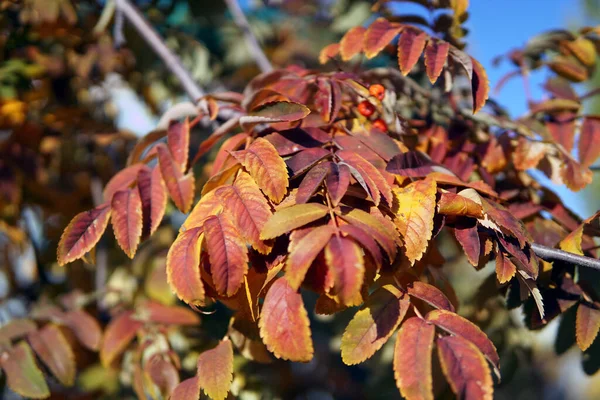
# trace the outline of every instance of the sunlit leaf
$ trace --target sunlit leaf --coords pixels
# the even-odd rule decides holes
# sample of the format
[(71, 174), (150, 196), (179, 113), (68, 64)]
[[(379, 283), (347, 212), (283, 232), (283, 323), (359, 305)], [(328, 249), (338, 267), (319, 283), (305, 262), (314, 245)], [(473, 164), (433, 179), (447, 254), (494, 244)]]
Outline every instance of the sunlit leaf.
[(203, 194), (199, 201), (194, 207), (180, 229), (184, 230), (196, 227), (201, 227), (206, 219), (219, 213), (223, 207), (223, 201), (216, 195), (215, 191), (210, 191), (210, 192)]
[(592, 345), (600, 329), (600, 311), (583, 303), (580, 303), (577, 310), (576, 323), (576, 338), (579, 348), (583, 351), (587, 350)]
[(503, 284), (509, 281), (515, 276), (516, 270), (516, 266), (502, 251), (498, 251), (496, 257), (496, 273), (499, 284)]
[(203, 233), (201, 228), (194, 228), (180, 233), (170, 248), (167, 257), (167, 279), (171, 287), (180, 299), (189, 304), (201, 304), (204, 299), (204, 287), (200, 277), (200, 260), (201, 240)]
[(138, 173), (138, 188), (142, 206), (143, 225), (142, 232), (142, 236), (146, 237), (153, 234), (161, 223), (166, 209), (167, 201), (167, 191), (159, 169), (155, 167), (152, 171), (142, 170)]
[(406, 320), (402, 325), (398, 333), (395, 346), (393, 364), (396, 383), (403, 397), (409, 400), (433, 400), (432, 367), (432, 353), (435, 330), (435, 326), (417, 317), (413, 317)]
[(420, 281), (415, 281), (407, 286), (406, 290), (409, 295), (424, 301), (434, 307), (440, 309), (447, 310), (451, 312), (455, 312), (454, 306), (444, 294), (441, 290), (434, 286)]
[(258, 138), (252, 143), (248, 149), (234, 152), (231, 153), (248, 171), (254, 180), (265, 194), (274, 202), (279, 203), (286, 194), (288, 185), (288, 178), (287, 169), (285, 163), (273, 145), (263, 138)]
[(190, 125), (187, 117), (183, 122), (172, 121), (169, 126), (167, 132), (167, 145), (175, 163), (180, 166), (181, 173), (184, 173), (186, 169), (188, 160), (190, 137)]
[(279, 210), (271, 216), (262, 229), (260, 237), (263, 240), (275, 238), (292, 230), (315, 221), (323, 217), (329, 213), (328, 208), (322, 204), (314, 203), (299, 204)]
[(58, 244), (57, 255), (59, 264), (63, 265), (82, 257), (95, 246), (100, 239), (108, 224), (111, 213), (111, 208), (109, 204), (104, 204), (96, 208), (77, 214), (65, 229)]
[(368, 58), (373, 58), (383, 50), (398, 34), (403, 29), (398, 25), (393, 24), (384, 18), (378, 18), (369, 26), (364, 35), (364, 43), (363, 43), (365, 55)]
[(166, 305), (153, 301), (147, 301), (140, 305), (137, 311), (136, 319), (147, 321), (159, 324), (171, 325), (190, 326), (198, 325), (200, 322), (200, 318), (198, 314), (188, 307), (182, 306), (172, 306)]
[(482, 205), (460, 194), (461, 193), (456, 194), (448, 192), (442, 192), (437, 205), (438, 207), (438, 212), (442, 214), (451, 215), (467, 216), (477, 218), (483, 217), (483, 210)]
[(194, 376), (183, 381), (176, 386), (171, 394), (170, 399), (175, 400), (198, 400), (200, 397), (200, 379), (198, 376)]
[(440, 75), (446, 62), (450, 45), (449, 43), (440, 40), (430, 39), (427, 43), (424, 54), (426, 70), (429, 79), (432, 84), (436, 82)]
[(319, 61), (322, 65), (323, 64), (327, 63), (330, 59), (334, 58), (339, 52), (340, 48), (340, 44), (338, 43), (333, 43), (329, 45), (328, 45), (321, 50), (319, 54)]
[(473, 113), (476, 113), (484, 106), (489, 95), (489, 82), (486, 71), (480, 63), (472, 57), (473, 75), (471, 81), (472, 92), (473, 102)]
[(400, 323), (407, 311), (410, 303), (406, 298), (403, 299), (401, 293), (394, 287), (389, 285), (381, 288), (371, 295), (363, 307), (354, 316), (346, 328), (341, 340), (341, 355), (345, 364), (352, 365), (360, 363), (369, 358), (386, 343)]
[(338, 296), (342, 303), (350, 306), (355, 304), (354, 302), (360, 291), (363, 281), (365, 269), (362, 251), (356, 242), (350, 239), (333, 235), (325, 249), (325, 257), (334, 280), (334, 286), (332, 293)]
[(133, 258), (139, 245), (142, 232), (142, 203), (138, 189), (127, 189), (116, 192), (112, 199), (111, 206), (112, 211), (111, 220), (117, 242), (121, 248), (129, 258)]
[(231, 343), (228, 339), (223, 339), (215, 348), (202, 352), (198, 358), (197, 369), (197, 375), (200, 386), (209, 397), (214, 400), (223, 400), (227, 397), (233, 377), (233, 349)]
[(27, 334), (36, 330), (37, 326), (33, 320), (29, 319), (12, 319), (0, 327), (0, 341), (5, 342), (9, 342), (27, 335)]
[(309, 318), (300, 294), (290, 286), (285, 278), (279, 278), (273, 283), (266, 296), (263, 305), (259, 322), (260, 335), (268, 349), (278, 358), (294, 361), (301, 361), (306, 362), (312, 359), (314, 350), (311, 335)]
[(364, 36), (366, 29), (362, 26), (357, 26), (350, 29), (342, 38), (340, 42), (340, 48), (339, 48), (342, 60), (347, 61), (352, 58), (363, 50)]
[(103, 192), (103, 196), (105, 201), (110, 202), (114, 194), (119, 191), (126, 189), (132, 185), (136, 180), (140, 171), (149, 171), (150, 168), (144, 164), (139, 163), (130, 166), (120, 171), (112, 177), (105, 187)]
[(293, 122), (305, 118), (310, 113), (310, 109), (302, 104), (291, 102), (285, 102), (281, 101), (279, 102), (266, 103), (255, 109), (246, 116), (240, 117), (240, 124), (247, 129), (252, 125), (260, 123), (287, 122)]
[(374, 237), (379, 244), (387, 253), (389, 258), (393, 260), (397, 253), (397, 241), (398, 235), (395, 229), (389, 227), (385, 224), (383, 224), (376, 218), (370, 214), (360, 209), (348, 209), (341, 212), (337, 212), (344, 220), (365, 230), (369, 234)]
[(428, 242), (432, 235), (433, 225), (433, 218), (435, 211), (436, 182), (430, 179), (426, 179), (411, 183), (407, 187), (395, 190), (399, 205), (396, 215), (395, 222), (401, 235), (404, 239), (406, 251), (405, 253), (411, 263), (421, 259), (427, 247)]
[(583, 166), (590, 166), (597, 160), (600, 155), (600, 146), (597, 144), (600, 143), (600, 117), (586, 117), (583, 122), (579, 139), (579, 143), (578, 147), (579, 151), (579, 160)]
[(194, 197), (194, 189), (195, 179), (191, 172), (185, 175), (181, 171), (173, 159), (167, 147), (163, 143), (159, 143), (156, 147), (161, 174), (167, 188), (169, 194), (178, 209), (183, 213), (187, 213), (191, 207)]
[(297, 241), (292, 235), (289, 247), (289, 254), (286, 265), (286, 272), (285, 277), (292, 288), (297, 289), (299, 288), (306, 275), (306, 273), (317, 256), (327, 244), (330, 238), (335, 232), (334, 228), (330, 225), (325, 225), (313, 229)]
[(401, 72), (405, 75), (407, 75), (418, 61), (425, 47), (427, 41), (428, 35), (414, 28), (405, 28), (402, 32), (398, 41), (398, 61)]

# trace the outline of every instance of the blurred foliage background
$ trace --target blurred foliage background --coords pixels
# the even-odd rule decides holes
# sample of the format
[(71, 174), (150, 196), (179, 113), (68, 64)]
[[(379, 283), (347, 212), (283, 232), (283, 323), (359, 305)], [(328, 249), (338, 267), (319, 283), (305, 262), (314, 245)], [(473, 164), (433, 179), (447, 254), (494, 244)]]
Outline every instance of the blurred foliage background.
[[(172, 298), (165, 287), (146, 276), (162, 258), (182, 217), (174, 208), (168, 212), (170, 222), (142, 248), (146, 251), (132, 263), (116, 248), (113, 238), (104, 238), (93, 262), (77, 262), (67, 268), (57, 267), (55, 248), (63, 228), (74, 215), (97, 204), (103, 185), (123, 166), (138, 137), (134, 133), (117, 129), (121, 117), (144, 133), (149, 119), (157, 119), (168, 107), (183, 99), (180, 85), (128, 23), (124, 23), (122, 44), (119, 30), (114, 31), (105, 0), (0, 0), (0, 323), (25, 315), (33, 303), (43, 302), (75, 288), (87, 292), (109, 287), (133, 294), (144, 284), (149, 297)], [(510, 343), (510, 351), (502, 355), (504, 380), (495, 393), (498, 399), (571, 399), (600, 397), (600, 377), (586, 377), (576, 349), (556, 357), (555, 348), (560, 350), (560, 335), (555, 344), (554, 337), (561, 328), (558, 322), (538, 333), (523, 329), (519, 311), (505, 311), (501, 298), (489, 299), (483, 308), (479, 301), (485, 274), (474, 271), (450, 244), (443, 254), (453, 264), (449, 269), (463, 306), (461, 312), (487, 326), (494, 341)], [(399, 397), (390, 368), (393, 341), (362, 366), (346, 367), (339, 356), (339, 337), (352, 315), (352, 310), (333, 317), (311, 316), (317, 357), (309, 364), (279, 363), (258, 367), (240, 361), (236, 367), (240, 398), (390, 399)], [(240, 90), (259, 72), (223, 0), (139, 0), (134, 2), (206, 91)], [(354, 26), (364, 23), (371, 15), (372, 1), (352, 0), (266, 0), (243, 3), (252, 28), (274, 66), (300, 65), (317, 68), (319, 51)], [(135, 398), (132, 391), (117, 384), (125, 378), (112, 375), (91, 363), (81, 376), (81, 388), (93, 391), (90, 398)], [(215, 314), (202, 317), (206, 336), (222, 336), (224, 307), (219, 307)], [(600, 6), (596, 0), (581, 0), (588, 18), (600, 22)], [(210, 127), (195, 127), (193, 148), (211, 132)], [(596, 211), (598, 182), (587, 193), (591, 211)], [(142, 99), (143, 109), (136, 100), (122, 101), (130, 92)], [(100, 320), (107, 319), (106, 303), (97, 310)], [(69, 393), (70, 398), (86, 398), (84, 393)], [(591, 86), (600, 88), (600, 72)], [(600, 112), (600, 103), (596, 102), (590, 112)]]

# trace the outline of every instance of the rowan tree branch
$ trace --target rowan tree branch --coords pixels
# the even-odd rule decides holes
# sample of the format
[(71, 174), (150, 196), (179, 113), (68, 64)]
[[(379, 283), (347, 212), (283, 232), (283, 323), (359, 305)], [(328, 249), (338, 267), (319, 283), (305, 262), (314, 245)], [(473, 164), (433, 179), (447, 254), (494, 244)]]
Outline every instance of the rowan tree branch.
[(272, 71), (273, 67), (263, 51), (251, 29), (248, 21), (237, 0), (225, 0), (226, 3), (230, 11), (237, 26), (242, 30), (246, 43), (249, 48), (251, 54), (259, 68), (263, 73)]
[(536, 255), (544, 260), (549, 262), (556, 261), (560, 261), (577, 265), (578, 266), (600, 270), (600, 260), (575, 254), (533, 243), (531, 246)]
[(120, 10), (128, 21), (132, 24), (145, 41), (162, 60), (166, 66), (178, 79), (189, 97), (195, 102), (205, 95), (204, 91), (194, 80), (188, 70), (185, 69), (180, 60), (165, 44), (161, 38), (151, 25), (147, 22), (142, 14), (131, 4), (129, 0), (115, 0), (117, 10)]

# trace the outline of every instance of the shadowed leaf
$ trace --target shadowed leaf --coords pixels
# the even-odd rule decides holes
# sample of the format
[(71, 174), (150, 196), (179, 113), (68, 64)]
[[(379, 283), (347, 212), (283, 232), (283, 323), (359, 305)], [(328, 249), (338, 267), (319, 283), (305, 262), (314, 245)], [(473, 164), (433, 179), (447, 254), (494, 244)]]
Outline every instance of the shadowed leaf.
[(331, 168), (325, 180), (325, 184), (333, 205), (334, 207), (338, 205), (342, 198), (346, 194), (350, 181), (350, 170), (347, 166), (343, 164), (331, 163)]
[(395, 346), (393, 364), (396, 383), (403, 397), (409, 400), (433, 400), (432, 373), (432, 353), (435, 330), (435, 326), (417, 317), (412, 317), (405, 321), (402, 325), (398, 333)]
[(223, 339), (215, 348), (202, 352), (198, 358), (197, 369), (197, 375), (200, 386), (209, 397), (214, 400), (223, 400), (227, 397), (233, 376), (233, 349), (231, 343), (228, 339)]
[(8, 387), (21, 396), (37, 399), (46, 398), (50, 396), (50, 392), (43, 375), (36, 363), (32, 350), (25, 341), (21, 341), (11, 349), (0, 356), (0, 365), (5, 373)]
[(484, 106), (489, 95), (489, 82), (486, 71), (480, 63), (472, 57), (473, 75), (471, 81), (472, 92), (473, 100), (473, 113), (476, 113)]
[(218, 292), (229, 297), (233, 296), (239, 289), (248, 270), (248, 259), (246, 243), (228, 216), (224, 214), (220, 214), (209, 218), (204, 222), (204, 227), (206, 246), (209, 256), (213, 281)]
[(138, 188), (142, 206), (143, 225), (142, 232), (142, 237), (147, 237), (153, 234), (161, 223), (166, 209), (167, 201), (167, 191), (159, 169), (155, 167), (152, 171), (142, 170), (138, 173)]
[(200, 397), (200, 380), (198, 376), (194, 376), (183, 381), (176, 386), (171, 394), (170, 399), (173, 400), (198, 400)]
[(580, 303), (577, 310), (576, 323), (576, 338), (579, 348), (583, 351), (588, 349), (594, 341), (600, 329), (600, 311), (583, 303)]
[(37, 325), (33, 320), (27, 319), (14, 319), (9, 321), (0, 327), (0, 341), (7, 342), (20, 338), (37, 329)]
[(160, 142), (155, 148), (157, 152), (161, 174), (171, 198), (178, 209), (183, 213), (187, 213), (191, 207), (194, 197), (194, 189), (195, 179), (191, 172), (185, 175), (181, 171), (173, 159), (166, 145)]
[(180, 306), (173, 306), (165, 305), (155, 301), (146, 301), (141, 305), (137, 311), (136, 318), (145, 321), (161, 324), (169, 325), (192, 326), (200, 324), (200, 319), (199, 315), (188, 307)]
[(360, 293), (365, 271), (362, 250), (353, 240), (337, 236), (333, 236), (325, 249), (325, 256), (327, 264), (333, 276), (334, 282), (332, 293), (338, 296), (341, 302), (346, 305), (353, 306), (357, 297)]
[(190, 125), (187, 117), (183, 122), (172, 121), (169, 126), (167, 132), (167, 145), (174, 161), (179, 167), (183, 174), (186, 170), (188, 160), (190, 140)]
[(60, 382), (63, 386), (71, 386), (74, 384), (76, 372), (75, 357), (70, 345), (66, 338), (57, 326), (53, 324), (48, 324), (38, 331), (28, 334), (28, 340), (31, 346), (38, 356)]
[(476, 267), (478, 266), (481, 253), (481, 245), (478, 232), (477, 225), (471, 226), (457, 226), (454, 231), (457, 240), (461, 246), (469, 262), (472, 265)]
[(459, 398), (467, 400), (493, 400), (493, 384), (488, 365), (482, 355), (474, 345), (468, 341), (458, 336), (449, 336), (437, 339), (438, 352), (443, 372), (447, 379), (453, 391)]
[(65, 313), (62, 321), (70, 328), (80, 342), (82, 344), (87, 348), (93, 351), (97, 351), (99, 349), (102, 337), (102, 331), (98, 321), (84, 310), (73, 310)]
[(105, 187), (103, 192), (103, 196), (105, 201), (110, 202), (114, 194), (119, 191), (126, 189), (131, 186), (138, 177), (139, 171), (148, 171), (151, 169), (144, 164), (138, 163), (125, 168), (112, 177)]
[[(341, 150), (335, 154), (351, 167), (355, 169), (365, 181), (368, 188), (368, 193), (376, 204), (378, 206), (380, 197), (378, 192), (380, 192), (389, 204), (392, 204), (392, 194), (391, 187), (378, 169), (365, 159), (353, 151)], [(356, 175), (357, 181), (359, 178)]]
[(300, 239), (296, 239), (294, 234), (291, 237), (289, 248), (289, 254), (286, 265), (286, 272), (285, 277), (292, 288), (298, 289), (302, 283), (308, 270), (317, 256), (327, 244), (331, 236), (334, 234), (335, 230), (331, 225), (324, 225), (313, 229)]
[(299, 186), (296, 196), (296, 204), (302, 204), (307, 202), (321, 186), (330, 171), (333, 167), (334, 164), (329, 162), (323, 162), (325, 163), (320, 163), (308, 171)]
[(279, 102), (274, 102), (266, 103), (258, 107), (246, 116), (240, 117), (240, 125), (246, 129), (255, 124), (262, 123), (285, 122), (293, 122), (305, 118), (310, 113), (310, 109), (303, 105), (298, 103), (281, 101)]
[(273, 283), (266, 296), (263, 305), (259, 322), (260, 335), (268, 349), (278, 358), (294, 361), (306, 362), (312, 359), (314, 350), (311, 335), (309, 318), (300, 294), (290, 286), (285, 278), (279, 278)]
[(600, 155), (600, 117), (586, 117), (583, 122), (579, 139), (579, 143), (578, 147), (579, 151), (579, 157), (580, 163), (584, 166), (590, 166), (595, 162)]
[(100, 351), (100, 358), (103, 366), (107, 368), (122, 354), (133, 339), (135, 338), (138, 331), (143, 326), (142, 322), (133, 319), (133, 311), (124, 311), (113, 319), (108, 325), (105, 330)]
[(291, 170), (294, 176), (300, 175), (305, 172), (316, 164), (323, 159), (331, 154), (328, 150), (318, 147), (303, 150), (288, 159), (285, 163)]
[(108, 224), (111, 213), (111, 208), (108, 204), (104, 204), (96, 208), (77, 214), (65, 229), (58, 244), (57, 255), (59, 266), (73, 261), (82, 257), (95, 246), (100, 239)]
[(454, 306), (444, 294), (441, 290), (434, 286), (423, 282), (415, 281), (407, 286), (406, 290), (409, 295), (417, 298), (427, 303), (436, 308), (446, 310), (451, 312), (455, 312)]
[(400, 323), (407, 311), (410, 303), (407, 299), (402, 299), (402, 295), (395, 287), (388, 285), (379, 289), (369, 297), (363, 308), (356, 313), (346, 328), (341, 340), (341, 353), (343, 362), (348, 365), (358, 364), (369, 358), (383, 346), (391, 336)]

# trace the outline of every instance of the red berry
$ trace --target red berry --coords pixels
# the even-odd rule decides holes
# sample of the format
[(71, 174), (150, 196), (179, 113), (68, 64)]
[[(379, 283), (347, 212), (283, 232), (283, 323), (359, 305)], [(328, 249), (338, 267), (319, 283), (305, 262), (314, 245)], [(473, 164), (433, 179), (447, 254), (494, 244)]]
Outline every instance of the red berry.
[(365, 100), (358, 104), (358, 110), (360, 114), (366, 117), (370, 117), (375, 111), (375, 108), (369, 101)]
[(373, 122), (373, 126), (381, 131), (386, 133), (388, 132), (388, 128), (386, 123), (381, 119), (378, 119)]
[(374, 84), (369, 87), (369, 93), (373, 96), (382, 101), (385, 95), (385, 89), (382, 85), (378, 84)]

